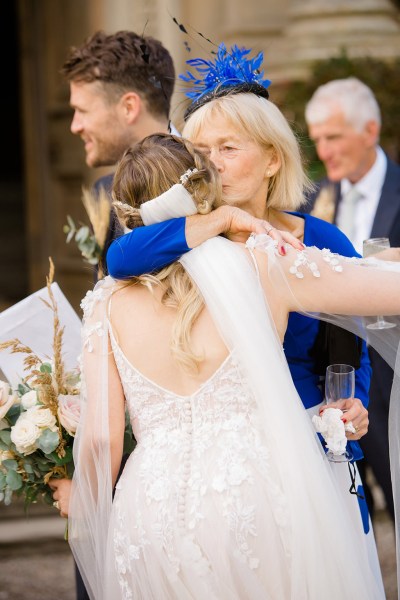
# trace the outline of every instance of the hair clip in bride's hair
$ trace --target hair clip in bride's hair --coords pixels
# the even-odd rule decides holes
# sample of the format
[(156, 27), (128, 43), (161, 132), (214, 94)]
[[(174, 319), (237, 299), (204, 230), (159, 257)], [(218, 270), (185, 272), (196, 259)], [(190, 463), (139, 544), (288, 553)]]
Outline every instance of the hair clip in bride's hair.
[(124, 203), (118, 200), (115, 200), (112, 202), (113, 206), (118, 207), (125, 210), (132, 207), (126, 203)]
[(186, 185), (187, 182), (191, 176), (192, 175), (199, 172), (200, 171), (196, 168), (192, 168), (194, 169), (189, 169), (180, 177), (180, 181), (182, 185)]

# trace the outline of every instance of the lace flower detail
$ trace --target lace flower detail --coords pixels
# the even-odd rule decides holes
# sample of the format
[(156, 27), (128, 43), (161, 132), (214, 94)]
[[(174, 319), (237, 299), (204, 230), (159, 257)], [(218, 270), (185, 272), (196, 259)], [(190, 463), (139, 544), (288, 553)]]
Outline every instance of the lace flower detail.
[(289, 268), (289, 272), (295, 276), (300, 279), (304, 278), (303, 267), (309, 269), (313, 276), (319, 278), (320, 276), (320, 272), (317, 264), (313, 261), (309, 261), (306, 249), (296, 253), (296, 258), (293, 265)]
[(328, 249), (324, 248), (322, 251), (322, 256), (324, 261), (330, 264), (330, 265), (332, 269), (333, 270), (337, 272), (342, 272), (343, 271), (343, 267), (341, 266), (339, 258), (337, 254), (333, 253)]
[(99, 337), (103, 336), (105, 332), (103, 326), (103, 322), (99, 321), (89, 326), (84, 326), (82, 330), (83, 340), (83, 347), (87, 349), (89, 353), (93, 352), (93, 344), (91, 338), (92, 335), (95, 334)]
[(89, 290), (85, 296), (82, 300), (80, 305), (83, 312), (85, 318), (92, 316), (94, 307), (97, 302), (102, 299), (103, 294), (103, 290), (101, 287), (97, 288), (97, 287), (93, 290)]
[(245, 246), (248, 250), (252, 251), (253, 250), (260, 247), (263, 249), (267, 249), (271, 247), (275, 248), (275, 252), (277, 255), (277, 249), (278, 241), (274, 240), (267, 234), (258, 234), (252, 233), (247, 240)]

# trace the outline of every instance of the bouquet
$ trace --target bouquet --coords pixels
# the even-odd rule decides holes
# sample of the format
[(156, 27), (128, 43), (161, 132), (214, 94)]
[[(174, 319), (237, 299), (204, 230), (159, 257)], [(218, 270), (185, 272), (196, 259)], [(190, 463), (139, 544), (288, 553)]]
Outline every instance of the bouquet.
[(51, 361), (43, 361), (29, 348), (16, 339), (1, 343), (0, 350), (7, 349), (13, 353), (25, 353), (24, 368), (28, 373), (15, 390), (11, 390), (9, 384), (0, 380), (0, 501), (10, 505), (14, 493), (25, 498), (25, 507), (36, 500), (41, 495), (47, 503), (52, 504), (51, 491), (47, 484), (50, 478), (71, 478), (73, 471), (72, 444), (80, 416), (80, 390), (79, 371), (65, 373), (62, 357), (62, 341), (64, 328), (59, 323), (57, 305), (51, 287), (54, 274), (54, 266), (50, 260), (50, 271), (47, 281), (49, 302), (43, 300), (53, 312), (53, 347), (54, 355)]
[[(40, 298), (53, 311), (53, 357), (47, 361), (40, 359), (31, 349), (16, 339), (0, 343), (0, 350), (26, 354), (23, 364), (27, 374), (15, 389), (11, 389), (7, 382), (0, 381), (0, 501), (10, 505), (14, 494), (24, 498), (26, 507), (41, 497), (49, 504), (53, 503), (52, 492), (47, 483), (52, 478), (71, 478), (74, 470), (72, 446), (80, 415), (80, 374), (78, 369), (66, 373), (62, 357), (62, 347), (64, 328), (60, 324), (57, 305), (51, 286), (54, 276), (54, 266), (50, 259), (50, 272), (47, 278), (47, 288), (50, 302)], [(124, 453), (129, 454), (134, 448), (135, 443), (128, 414), (126, 414), (124, 439)]]

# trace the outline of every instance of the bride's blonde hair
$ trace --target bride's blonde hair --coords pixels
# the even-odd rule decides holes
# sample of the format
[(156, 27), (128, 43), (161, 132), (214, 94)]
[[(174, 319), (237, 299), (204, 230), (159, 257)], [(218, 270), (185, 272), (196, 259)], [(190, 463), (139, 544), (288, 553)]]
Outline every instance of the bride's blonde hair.
[[(154, 134), (128, 149), (119, 163), (115, 174), (112, 192), (115, 210), (121, 223), (131, 229), (143, 225), (139, 210), (141, 205), (166, 191), (180, 181), (180, 177), (190, 169), (196, 171), (188, 176), (184, 185), (191, 195), (197, 207), (198, 213), (205, 214), (211, 211), (213, 205), (221, 202), (221, 186), (217, 170), (207, 157), (195, 149), (189, 141), (169, 134)], [(167, 306), (175, 308), (177, 313), (171, 336), (171, 350), (176, 359), (188, 370), (196, 370), (203, 357), (196, 355), (191, 348), (190, 339), (191, 330), (204, 305), (198, 289), (180, 263), (176, 262), (155, 273), (132, 278), (131, 283), (144, 285), (151, 290), (153, 285), (163, 286), (162, 303)]]

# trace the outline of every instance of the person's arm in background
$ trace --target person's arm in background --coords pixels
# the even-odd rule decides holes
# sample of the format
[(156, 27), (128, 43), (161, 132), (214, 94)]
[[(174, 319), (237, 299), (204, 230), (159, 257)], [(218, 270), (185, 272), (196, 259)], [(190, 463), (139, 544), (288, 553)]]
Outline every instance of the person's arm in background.
[(272, 227), (265, 221), (258, 219), (238, 208), (224, 205), (206, 215), (194, 215), (186, 218), (182, 217), (143, 227), (136, 228), (131, 232), (117, 239), (110, 245), (107, 255), (107, 265), (109, 274), (116, 279), (123, 279), (157, 270), (177, 260), (185, 253), (209, 239), (223, 233), (254, 232), (258, 234), (269, 233), (273, 239), (277, 240), (280, 253), (284, 253), (283, 246), (286, 241), (298, 249), (302, 249), (302, 244), (288, 232), (280, 232)]

